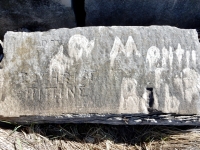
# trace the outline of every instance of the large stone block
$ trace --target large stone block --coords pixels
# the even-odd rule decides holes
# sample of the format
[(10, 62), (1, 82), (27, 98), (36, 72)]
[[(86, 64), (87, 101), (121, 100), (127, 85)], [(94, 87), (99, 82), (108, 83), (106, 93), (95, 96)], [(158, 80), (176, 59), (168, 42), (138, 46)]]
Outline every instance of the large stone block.
[(38, 116), (32, 120), (37, 121), (46, 116), (54, 117), (62, 115), (61, 120), (68, 117), (70, 118), (70, 114), (114, 114), (118, 115), (122, 114), (147, 115), (154, 113), (174, 113), (180, 115), (200, 114), (200, 75), (199, 77), (200, 65), (198, 59), (200, 55), (200, 47), (197, 34), (195, 30), (186, 30), (165, 26), (161, 27), (157, 26), (150, 27), (95, 27), (68, 29), (51, 30), (47, 32), (23, 33), (25, 32), (7, 32), (4, 38), (4, 49), (5, 57), (2, 62), (0, 92), (0, 115), (6, 118), (24, 116)]
[(3, 39), (4, 34), (8, 31), (20, 30), (39, 31), (46, 31), (53, 28), (53, 29), (65, 27), (66, 28), (71, 28), (76, 26), (75, 17), (72, 7), (71, 2), (71, 0), (1, 0), (0, 3), (0, 39)]
[(98, 25), (107, 26), (116, 25), (127, 26), (131, 25), (131, 26), (162, 25), (169, 25), (178, 27), (183, 28), (196, 28), (200, 27), (200, 1), (198, 0), (85, 0), (86, 20), (86, 26), (94, 26)]

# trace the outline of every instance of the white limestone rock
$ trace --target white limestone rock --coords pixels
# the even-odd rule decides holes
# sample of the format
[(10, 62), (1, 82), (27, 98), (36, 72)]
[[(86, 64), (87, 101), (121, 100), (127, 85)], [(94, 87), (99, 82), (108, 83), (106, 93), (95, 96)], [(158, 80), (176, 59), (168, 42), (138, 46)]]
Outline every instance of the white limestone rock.
[(69, 29), (64, 29), (51, 30), (47, 32), (24, 33), (22, 32), (7, 32), (4, 38), (4, 49), (5, 57), (2, 62), (0, 89), (0, 115), (4, 117), (35, 116), (55, 116), (71, 114), (88, 114), (92, 113), (101, 114), (148, 114), (154, 112), (165, 113), (188, 114), (199, 114), (200, 108), (200, 75), (199, 77), (200, 66), (198, 61), (200, 50), (200, 46), (197, 34), (195, 30), (188, 30), (165, 26), (152, 26), (148, 27), (93, 27)]

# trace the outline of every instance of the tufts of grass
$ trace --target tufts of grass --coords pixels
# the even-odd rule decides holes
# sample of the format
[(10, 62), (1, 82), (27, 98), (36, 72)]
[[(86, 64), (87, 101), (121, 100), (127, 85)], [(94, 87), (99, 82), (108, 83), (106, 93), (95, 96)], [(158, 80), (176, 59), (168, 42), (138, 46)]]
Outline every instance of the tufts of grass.
[[(104, 149), (108, 150), (115, 149), (156, 149), (191, 149), (195, 149), (200, 147), (200, 129), (195, 127), (154, 126), (114, 126), (110, 125), (88, 124), (43, 124), (21, 125), (13, 125), (3, 122), (5, 123), (4, 128), (0, 129), (0, 149), (2, 149), (2, 143), (8, 142), (4, 147), (10, 145), (11, 150), (13, 145), (19, 149), (26, 149), (30, 148), (41, 149), (84, 149), (99, 150)], [(9, 128), (5, 129), (6, 123)]]

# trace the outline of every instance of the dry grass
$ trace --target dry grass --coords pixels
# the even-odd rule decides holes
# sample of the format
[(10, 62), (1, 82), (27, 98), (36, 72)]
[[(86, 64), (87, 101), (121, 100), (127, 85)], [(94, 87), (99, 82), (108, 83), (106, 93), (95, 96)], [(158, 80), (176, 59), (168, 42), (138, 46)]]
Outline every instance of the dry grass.
[(64, 124), (60, 125), (52, 124), (37, 125), (23, 126), (7, 124), (2, 124), (0, 130), (0, 149), (5, 149), (10, 150), (14, 149), (23, 150), (29, 149), (30, 150), (34, 149), (49, 150), (66, 150), (64, 149), (71, 150), (78, 149), (83, 150), (87, 149), (92, 150), (135, 150), (135, 149), (139, 150), (148, 149), (146, 150), (161, 149), (193, 149), (195, 150), (200, 149), (200, 129), (193, 127), (184, 127), (162, 126), (115, 126), (107, 125), (85, 124)]

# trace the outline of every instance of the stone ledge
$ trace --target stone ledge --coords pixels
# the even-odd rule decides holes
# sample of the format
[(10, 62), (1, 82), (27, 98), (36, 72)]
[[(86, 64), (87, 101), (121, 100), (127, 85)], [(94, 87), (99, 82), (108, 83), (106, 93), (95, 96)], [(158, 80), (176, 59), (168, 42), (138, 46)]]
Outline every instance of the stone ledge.
[(3, 120), (13, 122), (13, 123), (28, 124), (37, 123), (35, 124), (48, 123), (54, 123), (58, 124), (63, 123), (95, 123), (115, 125), (172, 125), (181, 126), (185, 125), (200, 126), (200, 115), (187, 115), (167, 114), (159, 114), (145, 115), (139, 114), (135, 115), (131, 114), (118, 114), (120, 115), (114, 114), (65, 114), (67, 115), (62, 114), (64, 115), (54, 116), (22, 116), (15, 118), (8, 118), (0, 117), (2, 121)]

